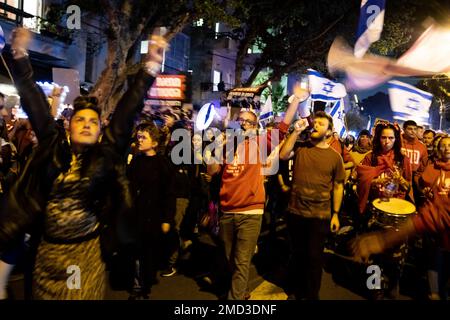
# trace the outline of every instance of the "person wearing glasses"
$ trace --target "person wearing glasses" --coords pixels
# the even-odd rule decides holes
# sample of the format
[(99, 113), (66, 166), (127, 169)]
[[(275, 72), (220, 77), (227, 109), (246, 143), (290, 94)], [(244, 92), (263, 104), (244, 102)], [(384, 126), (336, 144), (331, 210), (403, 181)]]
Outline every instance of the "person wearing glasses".
[[(265, 159), (261, 159), (259, 150), (267, 147), (267, 154), (271, 154), (272, 148), (278, 144), (271, 140), (272, 134), (259, 135), (257, 131), (258, 127), (258, 118), (253, 111), (242, 110), (238, 119), (243, 137), (239, 139), (236, 146), (229, 138), (225, 147), (224, 159), (213, 163), (209, 162), (207, 168), (208, 174), (212, 176), (221, 174), (219, 235), (223, 245), (231, 273), (231, 285), (227, 296), (229, 300), (243, 300), (249, 298), (248, 289), (249, 268), (256, 246), (261, 226), (265, 203), (265, 191), (264, 186), (263, 163)], [(288, 108), (284, 119), (279, 128), (279, 138), (283, 138), (297, 110), (298, 104), (309, 96), (309, 92), (301, 88), (297, 83), (294, 87), (294, 97)]]
[(131, 197), (125, 171), (125, 158), (132, 132), (133, 118), (141, 109), (143, 96), (153, 82), (160, 69), (162, 59), (161, 50), (167, 47), (167, 42), (161, 37), (153, 36), (149, 49), (148, 59), (137, 75), (134, 82), (118, 103), (113, 117), (100, 142), (101, 124), (101, 109), (94, 97), (77, 97), (74, 102), (74, 112), (70, 120), (70, 142), (59, 128), (50, 113), (48, 101), (43, 92), (33, 79), (33, 72), (27, 50), (32, 39), (29, 31), (19, 27), (12, 32), (11, 51), (13, 57), (11, 67), (15, 83), (24, 109), (28, 115), (39, 142), (38, 146), (21, 175), (9, 194), (7, 205), (0, 208), (0, 254), (17, 244), (25, 232), (32, 230), (36, 248), (33, 276), (33, 299), (73, 300), (96, 300), (104, 298), (105, 282), (105, 267), (121, 245), (133, 244), (135, 234), (127, 226), (130, 222)]

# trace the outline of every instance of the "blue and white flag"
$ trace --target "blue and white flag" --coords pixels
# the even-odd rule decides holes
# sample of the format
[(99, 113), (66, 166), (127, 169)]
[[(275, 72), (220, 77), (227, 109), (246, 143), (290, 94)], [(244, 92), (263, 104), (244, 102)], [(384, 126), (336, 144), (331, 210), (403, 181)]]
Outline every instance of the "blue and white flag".
[(371, 44), (379, 40), (383, 29), (384, 18), (385, 8), (385, 0), (362, 0), (360, 12), (360, 16), (357, 33), (357, 40), (354, 47), (354, 55), (358, 58), (363, 57), (366, 52), (369, 48)]
[(329, 107), (326, 107), (325, 112), (330, 115), (333, 119), (333, 131), (338, 133), (340, 137), (342, 137), (346, 130), (345, 123), (344, 100), (345, 99), (340, 99)]
[(1, 26), (0, 24), (0, 54), (1, 52), (5, 46), (6, 42), (5, 43), (5, 38), (3, 30)]
[(317, 101), (334, 102), (339, 100), (347, 95), (347, 93), (344, 85), (340, 83), (334, 82), (326, 78), (320, 73), (312, 69), (308, 69), (308, 79), (309, 83), (310, 99), (313, 101)]
[(261, 110), (259, 118), (260, 123), (265, 123), (269, 121), (269, 119), (273, 118), (274, 114), (273, 113), (273, 108), (271, 95), (269, 95), (265, 103), (261, 109)]
[(418, 123), (424, 125), (429, 124), (429, 109), (432, 102), (433, 95), (427, 92), (420, 90), (413, 86), (399, 81), (388, 81), (388, 87), (389, 97), (392, 111), (394, 115), (393, 118), (399, 120), (414, 120)]

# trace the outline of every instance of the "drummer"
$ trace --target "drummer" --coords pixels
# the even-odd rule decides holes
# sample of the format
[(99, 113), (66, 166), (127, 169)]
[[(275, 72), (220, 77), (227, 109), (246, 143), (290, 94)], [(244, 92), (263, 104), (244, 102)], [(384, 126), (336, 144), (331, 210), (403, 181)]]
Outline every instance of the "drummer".
[[(367, 204), (378, 198), (396, 198), (405, 199), (411, 190), (412, 174), (410, 162), (407, 156), (403, 155), (401, 151), (402, 147), (400, 133), (400, 129), (398, 125), (387, 122), (380, 122), (376, 127), (373, 142), (373, 148), (356, 168), (358, 179), (358, 203), (360, 212), (363, 216), (364, 223), (363, 228), (368, 228), (372, 230), (377, 228), (390, 226), (381, 226), (376, 220)], [(383, 284), (390, 294), (393, 299), (398, 295), (399, 286), (398, 285), (407, 250), (406, 244), (404, 244), (384, 256), (376, 257), (375, 263), (382, 267), (384, 278)], [(375, 300), (384, 298), (384, 290), (377, 290), (373, 292)]]
[[(354, 242), (353, 247), (354, 255), (358, 258), (364, 260), (368, 258), (372, 255), (381, 253), (394, 246), (405, 241), (414, 234), (427, 233), (439, 235), (441, 239), (440, 243), (443, 249), (441, 252), (443, 255), (450, 256), (450, 137), (447, 136), (439, 140), (437, 147), (435, 160), (427, 165), (419, 180), (419, 189), (426, 195), (427, 199), (419, 209), (419, 214), (412, 217), (405, 222), (397, 231), (392, 229), (381, 232), (380, 231), (360, 237)], [(446, 299), (445, 284), (447, 281), (444, 275), (441, 279), (441, 285), (440, 289), (441, 299)], [(446, 277), (449, 277), (448, 271), (449, 267), (442, 266), (442, 271), (447, 271)]]
[(375, 132), (372, 151), (367, 154), (362, 161), (356, 168), (358, 183), (358, 202), (360, 213), (364, 215), (368, 201), (385, 197), (386, 188), (386, 183), (390, 182), (394, 182), (396, 187), (391, 197), (405, 199), (409, 193), (412, 180), (412, 172), (408, 157), (403, 154), (401, 150), (402, 147), (400, 135), (400, 129), (397, 124), (392, 124), (388, 122), (380, 122), (375, 128)]

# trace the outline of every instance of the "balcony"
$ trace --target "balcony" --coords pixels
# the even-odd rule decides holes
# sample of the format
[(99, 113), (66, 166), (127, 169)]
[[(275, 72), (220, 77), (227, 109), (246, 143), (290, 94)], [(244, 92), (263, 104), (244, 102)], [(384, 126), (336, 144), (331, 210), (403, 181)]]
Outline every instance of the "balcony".
[(73, 40), (72, 31), (67, 28), (62, 26), (54, 21), (51, 21), (39, 16), (35, 16), (20, 9), (0, 2), (0, 19), (9, 22), (9, 24), (14, 26), (21, 25), (26, 28), (45, 37), (47, 37), (53, 40), (57, 40), (69, 45), (71, 44)]

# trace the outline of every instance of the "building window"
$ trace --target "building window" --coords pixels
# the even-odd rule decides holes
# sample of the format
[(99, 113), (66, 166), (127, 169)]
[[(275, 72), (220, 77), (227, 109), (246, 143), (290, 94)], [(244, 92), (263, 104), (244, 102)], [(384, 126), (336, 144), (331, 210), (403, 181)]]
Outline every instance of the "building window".
[(213, 77), (213, 91), (218, 91), (218, 85), (221, 80), (222, 74), (220, 71), (214, 70)]
[(201, 18), (193, 22), (193, 26), (196, 27), (202, 27), (204, 25), (204, 21), (203, 18)]
[(215, 39), (218, 39), (218, 35), (220, 30), (220, 23), (216, 23), (215, 26)]
[(32, 15), (36, 17), (30, 18), (25, 18), (23, 19), (23, 23), (24, 27), (37, 32), (39, 31), (39, 22), (37, 17), (41, 17), (43, 12), (42, 7), (42, 0), (37, 0), (33, 1), (24, 1), (23, 7), (23, 11)]
[(42, 0), (36, 0), (32, 1), (28, 0), (27, 1), (21, 0), (0, 0), (0, 3), (7, 5), (13, 8), (17, 9), (34, 16), (33, 18), (23, 18), (23, 21), (21, 16), (17, 16), (15, 13), (9, 12), (8, 13), (8, 9), (4, 9), (0, 10), (0, 15), (8, 19), (13, 20), (20, 24), (22, 20), (24, 27), (33, 31), (39, 31), (39, 22), (37, 17), (40, 17), (42, 14)]
[[(19, 0), (0, 0), (0, 2), (15, 8), (20, 9), (19, 2)], [(6, 10), (2, 10), (0, 11), (2, 15), (3, 16), (12, 20), (16, 20), (16, 14), (9, 12)]]

